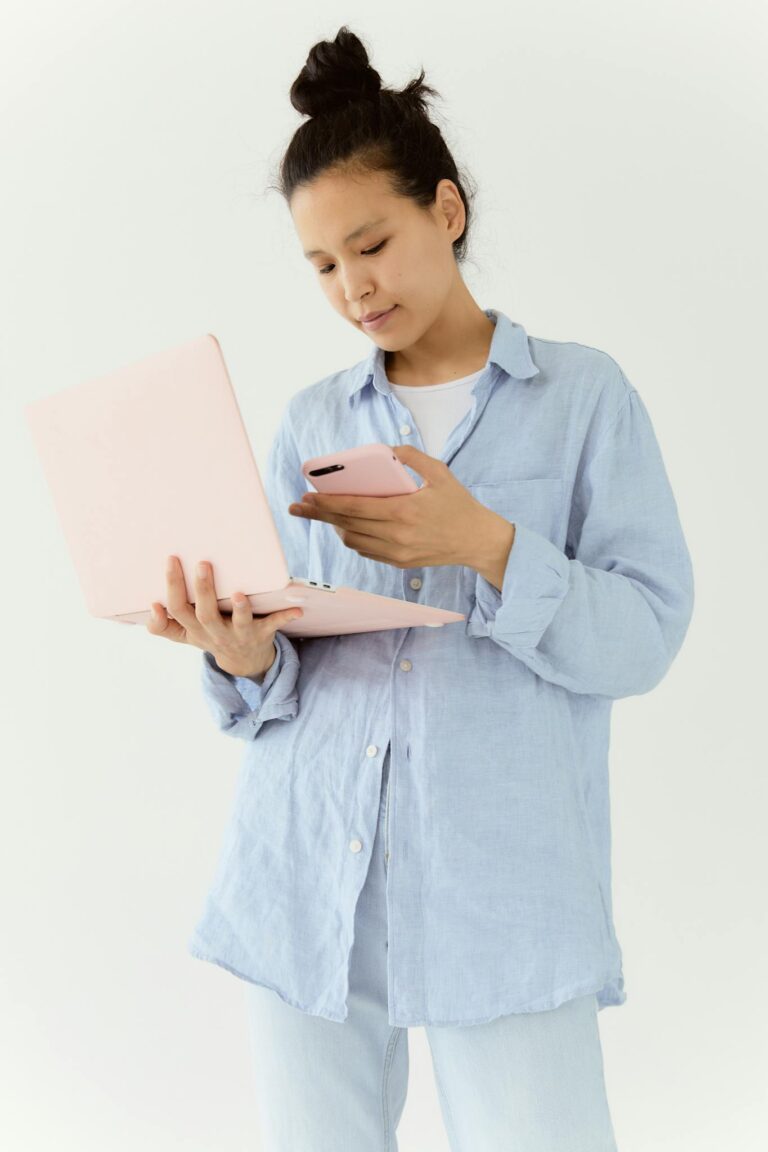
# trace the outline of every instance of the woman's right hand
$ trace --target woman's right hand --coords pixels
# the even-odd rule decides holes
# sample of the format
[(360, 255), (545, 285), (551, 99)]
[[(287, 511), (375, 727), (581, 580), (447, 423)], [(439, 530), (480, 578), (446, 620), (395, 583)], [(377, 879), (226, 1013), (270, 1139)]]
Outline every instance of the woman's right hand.
[(265, 674), (276, 658), (273, 634), (285, 623), (302, 615), (302, 610), (295, 607), (255, 617), (249, 601), (244, 595), (238, 603), (238, 592), (232, 595), (233, 609), (231, 617), (223, 617), (219, 610), (210, 563), (202, 562), (205, 575), (195, 574), (195, 607), (186, 600), (186, 588), (181, 565), (177, 557), (170, 556), (166, 566), (167, 609), (157, 601), (152, 604), (152, 614), (146, 626), (150, 633), (176, 642), (192, 645), (211, 652), (220, 670), (235, 676), (258, 678)]

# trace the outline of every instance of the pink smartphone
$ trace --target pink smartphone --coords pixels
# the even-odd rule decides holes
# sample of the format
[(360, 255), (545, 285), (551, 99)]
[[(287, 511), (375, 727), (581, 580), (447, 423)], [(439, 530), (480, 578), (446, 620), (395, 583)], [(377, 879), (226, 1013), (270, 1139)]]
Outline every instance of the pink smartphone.
[(318, 492), (334, 494), (386, 496), (406, 494), (418, 491), (419, 487), (402, 463), (393, 453), (389, 446), (381, 443), (372, 443), (309, 459), (302, 464), (302, 473)]

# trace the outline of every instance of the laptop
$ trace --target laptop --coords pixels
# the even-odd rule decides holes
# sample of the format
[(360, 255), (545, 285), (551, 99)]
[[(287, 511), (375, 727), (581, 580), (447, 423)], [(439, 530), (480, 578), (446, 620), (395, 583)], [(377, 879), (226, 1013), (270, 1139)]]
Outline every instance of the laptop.
[(93, 616), (126, 624), (147, 624), (152, 600), (166, 604), (166, 556), (179, 557), (186, 580), (188, 602), (194, 603), (194, 566), (200, 558), (212, 562), (220, 612), (231, 615), (233, 592), (244, 591), (256, 616), (300, 605), (304, 615), (280, 626), (284, 635), (300, 638), (423, 626), (435, 627), (465, 619), (465, 614), (346, 587), (317, 582), (290, 573), (218, 340), (210, 333), (24, 406), (24, 412), (89, 612)]

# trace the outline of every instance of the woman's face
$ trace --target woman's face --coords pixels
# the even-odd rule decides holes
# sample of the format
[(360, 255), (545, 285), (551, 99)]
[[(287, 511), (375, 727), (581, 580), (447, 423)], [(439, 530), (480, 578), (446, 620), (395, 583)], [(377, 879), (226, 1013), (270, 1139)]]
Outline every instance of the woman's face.
[[(296, 189), (289, 207), (304, 253), (321, 288), (335, 310), (385, 350), (397, 350), (413, 344), (438, 318), (459, 276), (452, 245), (463, 231), (466, 213), (455, 183), (445, 178), (438, 183), (435, 204), (423, 210), (412, 199), (392, 194), (387, 173), (349, 174), (325, 173), (309, 186)], [(375, 330), (361, 323), (361, 316), (394, 308), (393, 313), (382, 326)], [(364, 225), (371, 225), (352, 237)]]

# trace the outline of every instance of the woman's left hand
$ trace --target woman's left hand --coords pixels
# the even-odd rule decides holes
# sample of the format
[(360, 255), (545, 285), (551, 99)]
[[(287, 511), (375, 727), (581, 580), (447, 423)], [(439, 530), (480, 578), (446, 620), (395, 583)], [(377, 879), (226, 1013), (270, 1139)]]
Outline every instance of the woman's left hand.
[(396, 496), (364, 496), (305, 493), (300, 504), (291, 504), (288, 511), (292, 514), (325, 521), (332, 524), (345, 545), (364, 557), (404, 569), (445, 565), (474, 565), (483, 532), (498, 515), (474, 498), (457, 479), (445, 463), (409, 445), (389, 446), (400, 461), (423, 478), (424, 483), (418, 491)]

